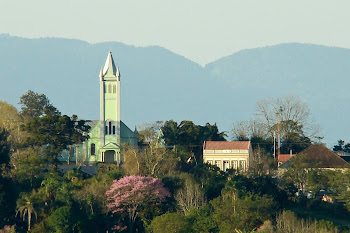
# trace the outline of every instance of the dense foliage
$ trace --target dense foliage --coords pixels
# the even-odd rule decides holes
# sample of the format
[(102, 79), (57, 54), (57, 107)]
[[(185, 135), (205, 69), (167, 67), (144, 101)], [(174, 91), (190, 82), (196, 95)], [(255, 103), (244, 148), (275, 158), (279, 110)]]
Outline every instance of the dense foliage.
[[(266, 232), (346, 232), (348, 227), (338, 225), (350, 225), (348, 220), (337, 221), (334, 216), (348, 216), (350, 208), (350, 171), (323, 170), (314, 168), (308, 170), (301, 164), (296, 163), (283, 174), (277, 174), (276, 164), (266, 146), (271, 138), (259, 134), (257, 127), (251, 140), (257, 142), (248, 171), (238, 171), (231, 169), (222, 172), (218, 167), (201, 163), (203, 140), (225, 140), (225, 132), (219, 132), (216, 124), (196, 125), (190, 121), (183, 121), (179, 124), (174, 121), (159, 122), (140, 130), (140, 148), (132, 148), (124, 144), (122, 154), (124, 161), (121, 167), (112, 163), (98, 164), (96, 176), (84, 173), (80, 167), (66, 165), (66, 170), (61, 172), (57, 158), (58, 153), (69, 146), (85, 139), (83, 132), (87, 130), (83, 121), (78, 121), (76, 116), (69, 117), (60, 113), (56, 108), (52, 106), (46, 96), (29, 91), (21, 98), (22, 110), (19, 114), (14, 107), (0, 101), (0, 129), (0, 232), (143, 232), (251, 232), (259, 230)], [(289, 122), (290, 130), (284, 134), (284, 142), (287, 148), (286, 139), (299, 140), (302, 147), (311, 142), (304, 139), (299, 127)], [(296, 196), (300, 187), (311, 192), (316, 196), (327, 192), (328, 201), (324, 202), (317, 198), (308, 199), (302, 195)], [(344, 150), (346, 145), (340, 142), (340, 149)], [(16, 121), (7, 121), (10, 117)], [(310, 213), (311, 219), (304, 213)], [(339, 200), (332, 203), (332, 198)]]

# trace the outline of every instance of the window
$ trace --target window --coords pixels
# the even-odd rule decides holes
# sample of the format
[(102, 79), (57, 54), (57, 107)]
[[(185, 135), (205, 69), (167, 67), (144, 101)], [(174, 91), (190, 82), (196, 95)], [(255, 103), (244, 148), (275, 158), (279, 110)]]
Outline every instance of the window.
[(105, 135), (109, 134), (108, 133), (108, 126), (105, 126)]
[(225, 170), (229, 169), (229, 161), (223, 161), (223, 171), (227, 171)]
[(113, 135), (115, 135), (115, 126), (113, 126)]
[(207, 163), (211, 165), (213, 165), (213, 161), (211, 160), (207, 160)]
[(96, 144), (92, 143), (90, 149), (90, 151), (91, 155), (95, 155), (95, 145)]
[(116, 93), (116, 85), (113, 85), (113, 93)]
[(109, 84), (108, 87), (108, 93), (111, 93), (111, 84)]
[(216, 166), (220, 168), (221, 168), (221, 161), (217, 160), (216, 159), (215, 164)]
[(111, 133), (112, 129), (112, 124), (113, 123), (109, 122), (109, 135), (111, 135), (112, 131)]
[(239, 163), (239, 168), (243, 170), (247, 169), (246, 168), (246, 161), (244, 160), (240, 160)]
[(232, 160), (231, 162), (231, 166), (232, 168), (237, 170), (238, 163), (237, 160)]

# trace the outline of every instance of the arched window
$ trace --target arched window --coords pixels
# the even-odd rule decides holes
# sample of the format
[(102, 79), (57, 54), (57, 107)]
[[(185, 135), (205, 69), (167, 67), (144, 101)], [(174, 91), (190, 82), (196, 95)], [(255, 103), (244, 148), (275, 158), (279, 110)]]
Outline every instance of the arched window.
[(116, 85), (113, 85), (113, 93), (116, 93)]
[(115, 135), (115, 126), (113, 126), (113, 135)]
[(105, 126), (105, 135), (109, 134), (108, 133), (108, 126)]
[(91, 155), (95, 155), (95, 145), (93, 142), (91, 145), (90, 152), (91, 150)]
[(109, 84), (108, 87), (108, 93), (112, 93), (111, 88), (111, 84)]
[(113, 133), (111, 132), (112, 130), (112, 124), (110, 120), (109, 125), (109, 134)]

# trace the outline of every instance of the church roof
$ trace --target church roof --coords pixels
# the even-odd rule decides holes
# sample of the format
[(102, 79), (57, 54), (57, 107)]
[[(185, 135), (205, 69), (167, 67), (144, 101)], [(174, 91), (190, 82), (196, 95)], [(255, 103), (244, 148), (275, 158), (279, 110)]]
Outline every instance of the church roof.
[(104, 67), (102, 71), (102, 76), (113, 77), (118, 77), (118, 79), (120, 75), (119, 68), (115, 66), (115, 64), (113, 58), (111, 50), (108, 54)]
[(86, 120), (85, 123), (88, 127), (89, 125), (91, 129), (98, 121), (99, 123), (99, 120), (98, 120)]
[[(121, 137), (130, 137), (134, 132), (122, 121), (120, 121), (121, 133)], [(85, 123), (86, 125), (90, 126), (90, 130), (97, 124), (99, 123), (99, 120), (86, 120)], [(137, 132), (136, 130), (135, 132)]]

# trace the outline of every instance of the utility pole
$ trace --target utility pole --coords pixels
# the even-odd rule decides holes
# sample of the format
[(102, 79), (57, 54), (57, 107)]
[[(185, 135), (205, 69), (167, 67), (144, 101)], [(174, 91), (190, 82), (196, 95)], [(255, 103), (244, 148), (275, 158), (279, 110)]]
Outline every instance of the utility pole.
[(279, 157), (280, 153), (280, 123), (278, 119), (277, 126), (277, 158)]
[(282, 109), (279, 109), (281, 110), (277, 112), (277, 158), (279, 157), (280, 153), (280, 112), (282, 112)]
[(273, 134), (273, 151), (274, 161), (276, 158), (276, 131), (274, 131)]

